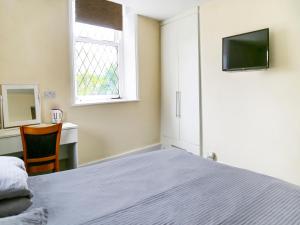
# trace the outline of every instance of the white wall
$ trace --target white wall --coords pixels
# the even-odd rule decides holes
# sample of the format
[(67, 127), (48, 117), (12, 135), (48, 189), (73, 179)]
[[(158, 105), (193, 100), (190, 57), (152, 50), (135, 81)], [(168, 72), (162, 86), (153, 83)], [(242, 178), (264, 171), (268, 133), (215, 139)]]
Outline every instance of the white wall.
[(79, 125), (79, 161), (83, 163), (123, 153), (130, 150), (160, 142), (160, 26), (158, 21), (143, 17), (138, 18), (138, 48), (140, 102), (98, 105), (83, 107), (71, 107), (71, 80), (69, 46), (69, 29), (68, 0), (0, 0), (0, 83), (9, 83), (26, 84), (34, 83), (38, 84), (42, 93), (46, 90), (55, 90), (57, 97), (52, 101), (42, 98), (42, 116), (44, 122), (50, 122), (50, 108), (55, 106), (63, 109), (65, 113), (65, 120)]
[[(217, 153), (219, 160), (229, 164), (278, 177), (293, 183), (300, 184), (300, 43), (300, 0), (212, 0), (201, 6), (201, 38), (203, 114), (203, 126), (204, 154), (212, 151)], [(222, 72), (222, 37), (228, 36), (255, 30), (270, 27), (270, 50), (271, 68), (267, 70), (243, 72)]]

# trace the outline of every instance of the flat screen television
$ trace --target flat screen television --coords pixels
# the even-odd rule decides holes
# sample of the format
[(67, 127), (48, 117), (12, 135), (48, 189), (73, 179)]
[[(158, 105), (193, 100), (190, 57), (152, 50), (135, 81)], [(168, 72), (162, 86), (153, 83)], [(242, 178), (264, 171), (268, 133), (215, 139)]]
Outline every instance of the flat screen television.
[(250, 70), (251, 69), (264, 69), (269, 68), (269, 29), (265, 29), (242, 34), (223, 38), (222, 55), (222, 70), (225, 71)]

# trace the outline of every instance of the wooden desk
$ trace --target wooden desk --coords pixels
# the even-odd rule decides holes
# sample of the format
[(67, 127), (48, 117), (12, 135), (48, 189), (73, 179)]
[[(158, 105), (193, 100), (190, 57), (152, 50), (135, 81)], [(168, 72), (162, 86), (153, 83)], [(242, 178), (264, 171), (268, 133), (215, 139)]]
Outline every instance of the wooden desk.
[[(70, 123), (63, 123), (60, 145), (60, 154), (59, 159), (68, 159), (67, 168), (68, 169), (78, 168), (78, 146), (77, 148), (78, 140), (78, 126), (74, 124)], [(7, 129), (0, 129), (0, 155), (5, 155), (22, 156), (23, 151), (20, 133), (19, 128), (11, 128)], [(43, 125), (37, 125), (40, 126), (45, 126)]]

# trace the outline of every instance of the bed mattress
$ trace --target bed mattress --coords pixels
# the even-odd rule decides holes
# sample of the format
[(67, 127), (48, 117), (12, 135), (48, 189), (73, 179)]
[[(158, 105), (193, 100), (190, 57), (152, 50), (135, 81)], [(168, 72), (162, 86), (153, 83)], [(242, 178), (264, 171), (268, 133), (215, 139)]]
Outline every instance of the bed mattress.
[(182, 150), (169, 149), (140, 154), (95, 165), (58, 173), (33, 177), (29, 177), (29, 185), (34, 194), (32, 208), (43, 207), (49, 211), (48, 225), (163, 225), (240, 225), (245, 224), (268, 225), (300, 225), (300, 188), (274, 178), (203, 159)]

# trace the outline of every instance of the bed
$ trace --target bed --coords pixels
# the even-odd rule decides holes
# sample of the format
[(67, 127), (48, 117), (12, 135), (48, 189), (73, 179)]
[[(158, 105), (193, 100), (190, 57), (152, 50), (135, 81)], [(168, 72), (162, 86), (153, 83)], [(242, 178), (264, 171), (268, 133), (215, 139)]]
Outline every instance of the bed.
[(48, 209), (48, 225), (144, 225), (193, 225), (197, 224), (206, 225), (239, 225), (243, 224), (270, 225), (280, 224), (285, 225), (300, 224), (300, 188), (271, 177), (232, 167), (200, 158), (182, 150), (169, 149), (140, 154), (95, 165), (58, 173), (33, 177), (29, 177), (29, 186), (33, 192), (33, 204), (30, 209), (41, 207)]

